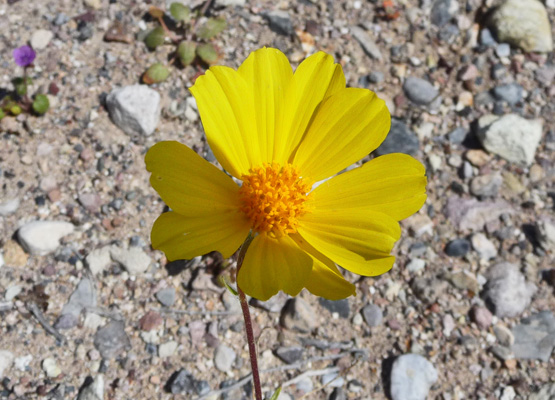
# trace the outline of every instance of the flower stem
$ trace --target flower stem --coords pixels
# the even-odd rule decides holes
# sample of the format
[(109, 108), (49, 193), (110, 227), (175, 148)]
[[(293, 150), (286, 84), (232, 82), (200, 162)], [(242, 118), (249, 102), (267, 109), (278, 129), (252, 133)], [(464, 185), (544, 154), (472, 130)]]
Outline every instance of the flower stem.
[[(256, 347), (250, 314), (249, 308), (245, 294), (239, 286), (238, 279), (237, 281), (237, 289), (244, 319), (250, 358), (255, 398), (257, 400), (262, 400), (262, 393), (261, 389), (258, 365)], [(243, 244), (240, 250), (237, 262), (237, 276), (243, 263), (246, 252), (250, 244), (254, 238), (251, 233), (249, 235)]]

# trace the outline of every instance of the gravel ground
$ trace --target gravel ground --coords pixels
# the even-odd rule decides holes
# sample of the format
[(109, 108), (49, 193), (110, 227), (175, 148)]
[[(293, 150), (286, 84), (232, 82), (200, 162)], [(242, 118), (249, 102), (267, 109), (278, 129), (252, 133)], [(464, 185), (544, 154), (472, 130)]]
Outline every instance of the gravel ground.
[[(403, 234), (394, 251), (398, 261), (389, 273), (372, 279), (345, 273), (357, 286), (357, 296), (336, 303), (319, 299), (304, 291), (294, 300), (279, 295), (265, 303), (251, 302), (259, 349), (264, 394), (284, 385), (280, 399), (473, 399), (555, 399), (555, 341), (555, 162), (555, 67), (552, 41), (554, 1), (409, 0), (381, 1), (266, 1), (216, 0), (207, 12), (226, 19), (229, 27), (215, 39), (222, 64), (237, 67), (251, 51), (266, 45), (281, 49), (295, 66), (315, 50), (327, 51), (343, 66), (349, 86), (370, 88), (387, 101), (394, 120), (389, 138), (375, 153), (406, 152), (425, 163), (429, 180), (428, 201), (419, 213), (402, 222)], [(166, 207), (149, 185), (143, 158), (148, 148), (160, 140), (180, 140), (213, 162), (189, 88), (203, 66), (171, 67), (170, 77), (158, 86), (138, 87), (142, 73), (154, 62), (168, 62), (173, 48), (170, 44), (149, 52), (140, 38), (157, 25), (146, 15), (150, 3), (165, 8), (165, 2), (121, 0), (0, 1), (0, 92), (13, 91), (12, 79), (23, 74), (10, 55), (13, 49), (31, 42), (36, 51), (31, 92), (48, 93), (52, 109), (43, 117), (24, 115), (3, 118), (0, 129), (0, 398), (111, 399), (251, 399), (250, 384), (243, 384), (250, 368), (238, 301), (218, 284), (218, 276), (228, 274), (235, 264), (214, 253), (191, 260), (168, 263), (162, 253), (151, 249), (148, 236), (153, 222)], [(121, 42), (104, 40), (119, 25)]]

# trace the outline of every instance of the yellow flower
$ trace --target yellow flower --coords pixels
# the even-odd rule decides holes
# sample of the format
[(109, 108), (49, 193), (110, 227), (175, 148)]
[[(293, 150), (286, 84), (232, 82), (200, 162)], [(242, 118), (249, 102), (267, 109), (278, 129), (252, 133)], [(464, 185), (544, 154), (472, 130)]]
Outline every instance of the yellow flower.
[[(190, 89), (196, 99), (208, 143), (219, 162), (228, 173), (242, 182), (240, 187), (226, 174), (184, 145), (171, 141), (158, 143), (149, 150), (145, 159), (152, 185), (172, 211), (162, 214), (154, 224), (151, 236), (153, 248), (163, 250), (169, 260), (188, 259), (216, 250), (227, 258), (237, 250), (251, 231), (256, 235), (249, 247), (238, 275), (238, 285), (250, 296), (266, 301), (280, 290), (294, 297), (305, 287), (315, 295), (331, 299), (345, 298), (355, 293), (355, 286), (343, 278), (336, 264), (359, 275), (374, 276), (388, 271), (395, 260), (389, 253), (400, 236), (399, 221), (419, 210), (426, 200), (424, 166), (411, 157), (403, 154), (390, 154), (373, 159), (362, 166), (334, 176), (378, 147), (385, 138), (390, 128), (390, 115), (383, 101), (368, 89), (346, 88), (341, 65), (335, 64), (331, 56), (321, 52), (311, 56), (301, 63), (294, 73), (286, 57), (278, 49), (266, 48), (253, 52), (237, 70), (222, 66), (211, 67)], [(318, 185), (313, 184), (333, 176)]]

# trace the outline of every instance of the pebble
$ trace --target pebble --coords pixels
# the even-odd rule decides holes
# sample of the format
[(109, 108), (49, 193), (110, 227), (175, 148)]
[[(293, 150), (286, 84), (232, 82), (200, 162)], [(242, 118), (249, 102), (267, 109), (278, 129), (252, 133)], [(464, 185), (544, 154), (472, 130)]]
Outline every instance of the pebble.
[(326, 309), (331, 313), (336, 313), (342, 318), (348, 318), (350, 314), (350, 308), (348, 299), (335, 300), (330, 300), (320, 297), (318, 300), (320, 305)]
[(49, 30), (39, 29), (32, 34), (30, 40), (31, 47), (35, 50), (42, 50), (46, 48), (54, 36), (53, 32)]
[(478, 327), (483, 330), (487, 330), (491, 326), (493, 317), (491, 313), (487, 308), (478, 306), (473, 306), (470, 311), (470, 316), (473, 322), (475, 322)]
[(42, 369), (45, 371), (46, 375), (50, 378), (55, 378), (59, 376), (62, 372), (55, 359), (53, 358), (47, 358), (42, 361)]
[(497, 256), (497, 249), (493, 243), (482, 233), (477, 233), (472, 235), (471, 239), (471, 243), (473, 248), (479, 255), (481, 259), (485, 260), (489, 260)]
[(158, 350), (158, 356), (161, 358), (166, 358), (171, 356), (174, 354), (178, 347), (178, 343), (175, 341), (170, 341), (159, 345)]
[(310, 304), (298, 297), (296, 297), (288, 301), (282, 310), (281, 323), (285, 328), (298, 331), (303, 333), (307, 333), (315, 329), (318, 325), (316, 318), (317, 314)]
[(297, 346), (293, 346), (291, 347), (278, 347), (275, 352), (275, 355), (283, 361), (288, 364), (292, 364), (300, 360), (304, 353), (304, 348)]
[(452, 196), (447, 200), (447, 204), (445, 210), (447, 217), (454, 223), (458, 230), (463, 231), (470, 230), (479, 231), (483, 229), (484, 225), (490, 222), (495, 221), (503, 214), (509, 214), (514, 212), (510, 204), (503, 200), (489, 201), (479, 201), (475, 199), (465, 199), (458, 196)]
[(94, 282), (85, 277), (81, 279), (75, 290), (70, 297), (68, 302), (64, 306), (58, 319), (55, 324), (56, 329), (69, 329), (75, 327), (78, 322), (79, 316), (84, 309), (91, 307), (95, 307), (97, 304), (96, 288)]
[(361, 311), (363, 317), (368, 326), (372, 327), (376, 327), (381, 325), (383, 320), (383, 313), (380, 307), (374, 304), (367, 304)]
[(391, 119), (391, 128), (389, 133), (386, 138), (379, 147), (375, 151), (376, 155), (381, 155), (393, 153), (403, 153), (415, 156), (419, 150), (419, 141), (417, 135), (412, 131), (409, 128), (405, 123), (397, 119)]
[(446, 278), (452, 285), (459, 289), (464, 290), (469, 290), (475, 293), (479, 293), (479, 283), (475, 275), (467, 271), (459, 271), (447, 274)]
[(461, 144), (465, 139), (468, 133), (468, 132), (465, 128), (461, 127), (458, 127), (453, 130), (447, 134), (448, 139), (450, 143), (455, 144)]
[(470, 183), (470, 191), (474, 196), (487, 197), (496, 197), (503, 183), (503, 177), (498, 173), (493, 173), (489, 174), (478, 176), (472, 179)]
[(516, 265), (507, 262), (503, 262), (491, 266), (487, 271), (486, 275), (487, 281), (483, 296), (486, 303), (492, 307), (496, 316), (500, 317), (515, 317), (522, 313), (529, 305), (532, 297), (536, 291), (536, 286), (530, 282), (526, 282), (525, 278)]
[(125, 332), (125, 325), (123, 321), (114, 320), (98, 330), (94, 336), (94, 346), (100, 353), (104, 359), (111, 359), (116, 357), (124, 351), (130, 348), (131, 344), (129, 338)]
[(543, 311), (523, 319), (520, 324), (515, 326), (512, 330), (514, 338), (514, 342), (512, 346), (512, 351), (517, 359), (537, 359), (547, 363), (550, 359), (555, 345), (555, 317), (551, 311)]
[(431, 10), (430, 19), (433, 24), (439, 27), (443, 27), (445, 25), (457, 14), (459, 7), (457, 0), (435, 0), (432, 6)]
[(124, 267), (130, 275), (139, 275), (146, 272), (152, 261), (148, 254), (147, 254), (140, 248), (136, 247), (132, 247), (128, 249), (125, 249), (117, 247), (112, 247), (110, 251), (112, 260), (116, 261)]
[(463, 257), (470, 251), (471, 247), (470, 242), (466, 239), (455, 239), (448, 243), (445, 249), (446, 255), (453, 257)]
[(372, 83), (376, 84), (380, 83), (384, 81), (385, 77), (384, 73), (379, 71), (373, 71), (369, 74), (368, 75), (368, 81)]
[(264, 18), (268, 21), (270, 29), (276, 33), (283, 35), (289, 36), (293, 34), (294, 30), (290, 15), (287, 11), (281, 10), (275, 10), (263, 14)]
[(104, 378), (102, 374), (98, 374), (100, 375), (95, 376), (93, 380), (86, 386), (82, 388), (78, 395), (77, 400), (103, 400), (105, 396), (104, 395)]
[(235, 362), (236, 356), (235, 351), (231, 348), (221, 343), (216, 349), (214, 356), (214, 363), (217, 369), (222, 372), (227, 372), (231, 371), (233, 363)]
[(93, 275), (97, 275), (101, 273), (109, 266), (112, 261), (111, 256), (111, 246), (106, 246), (101, 248), (93, 250), (85, 257), (85, 262), (88, 268)]
[(506, 43), (501, 43), (496, 45), (495, 51), (496, 55), (500, 58), (509, 57), (510, 55), (510, 45)]
[(501, 85), (494, 87), (493, 91), (493, 95), (499, 100), (505, 101), (512, 106), (522, 101), (523, 97), (523, 90), (522, 86), (516, 83), (507, 84)]
[(410, 260), (410, 261), (406, 266), (406, 270), (412, 273), (415, 273), (424, 269), (426, 265), (426, 261), (423, 259), (419, 258), (415, 258)]
[(514, 114), (509, 114), (502, 117), (491, 115), (484, 116), (479, 119), (477, 135), (480, 141), (486, 150), (492, 153), (499, 155), (509, 161), (519, 164), (531, 165), (534, 160), (536, 150), (541, 140), (543, 125), (541, 120), (528, 120)]
[(145, 85), (133, 85), (113, 90), (106, 98), (106, 104), (112, 120), (119, 128), (129, 135), (139, 134), (148, 136), (152, 134), (156, 128), (158, 124), (160, 116), (160, 95), (154, 90)]
[(405, 80), (403, 86), (403, 90), (408, 99), (414, 103), (418, 105), (424, 106), (428, 105), (433, 101), (439, 96), (439, 91), (428, 81), (421, 78), (414, 77), (410, 77)]
[(185, 370), (186, 369), (182, 369), (172, 374), (166, 385), (169, 391), (173, 394), (193, 394), (195, 391), (195, 380), (192, 374)]
[(14, 356), (13, 353), (7, 350), (0, 350), (0, 378), (4, 377), (6, 372), (10, 369), (14, 360)]
[(551, 28), (546, 10), (542, 3), (538, 0), (507, 0), (500, 6), (494, 10), (489, 20), (489, 24), (495, 31), (500, 41), (509, 43), (520, 48), (526, 52), (552, 52), (553, 46)]
[(139, 321), (139, 326), (141, 330), (146, 331), (150, 331), (156, 329), (162, 325), (163, 319), (159, 313), (151, 310), (146, 313)]
[(391, 373), (391, 381), (390, 392), (392, 400), (423, 400), (427, 399), (428, 394), (430, 387), (438, 380), (438, 373), (432, 364), (425, 358), (416, 354), (405, 354), (398, 357), (393, 363)]
[(412, 281), (411, 287), (416, 296), (422, 301), (427, 304), (431, 304), (437, 300), (439, 296), (445, 292), (447, 284), (443, 281), (434, 278), (418, 277)]
[(162, 305), (166, 307), (170, 307), (175, 303), (176, 293), (175, 288), (171, 287), (170, 287), (159, 290), (159, 291), (155, 293), (156, 298)]
[(4, 296), (5, 300), (9, 302), (11, 301), (23, 291), (22, 287), (17, 285), (12, 285), (14, 286), (10, 286), (5, 292)]
[(555, 222), (545, 218), (537, 221), (535, 225), (535, 229), (536, 237), (539, 243), (544, 250), (555, 252)]
[(497, 340), (501, 346), (504, 346), (510, 348), (514, 343), (514, 336), (510, 329), (509, 329), (503, 325), (499, 324), (498, 324), (494, 326), (493, 330)]
[(100, 211), (101, 200), (98, 194), (94, 193), (81, 193), (78, 197), (79, 203), (87, 210), (91, 212), (95, 213)]
[(0, 216), (7, 216), (12, 214), (16, 212), (20, 206), (20, 202), (19, 198), (14, 198), (0, 203)]
[[(375, 42), (365, 30), (357, 26), (350, 27), (351, 35), (357, 40), (364, 51), (370, 58), (380, 61), (383, 57), (379, 48)], [(383, 74), (382, 79), (383, 81)]]
[(19, 243), (29, 253), (33, 255), (45, 255), (54, 252), (60, 245), (60, 239), (74, 232), (74, 225), (68, 222), (62, 221), (35, 221), (24, 224), (19, 230), (17, 234)]

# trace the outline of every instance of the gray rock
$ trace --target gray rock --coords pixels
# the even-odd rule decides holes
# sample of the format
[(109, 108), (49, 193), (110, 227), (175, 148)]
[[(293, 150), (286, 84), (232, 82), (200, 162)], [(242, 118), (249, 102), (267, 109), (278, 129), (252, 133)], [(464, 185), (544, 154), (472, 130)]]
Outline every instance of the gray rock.
[(4, 377), (6, 372), (10, 369), (13, 363), (14, 359), (14, 354), (11, 352), (7, 350), (0, 350), (0, 378)]
[(83, 387), (79, 393), (77, 400), (104, 400), (104, 380), (103, 375), (97, 375), (88, 385)]
[(480, 118), (478, 122), (478, 127), (477, 136), (486, 150), (502, 157), (511, 162), (528, 165), (532, 164), (534, 160), (536, 150), (542, 137), (542, 120), (528, 120), (514, 114), (509, 114), (502, 117), (491, 115), (487, 115)]
[(375, 84), (383, 82), (385, 77), (384, 73), (380, 71), (372, 71), (368, 76), (368, 81), (371, 83), (375, 83)]
[(457, 14), (459, 7), (457, 0), (436, 0), (433, 4), (431, 10), (430, 19), (432, 23), (437, 26), (441, 27), (445, 25)]
[(389, 133), (384, 141), (375, 151), (376, 155), (381, 155), (393, 153), (403, 153), (415, 156), (419, 150), (419, 140), (415, 133), (410, 130), (406, 124), (401, 121), (396, 119), (391, 119), (391, 128)]
[(470, 183), (470, 191), (473, 195), (477, 196), (488, 197), (496, 197), (503, 183), (503, 179), (501, 175), (497, 173), (493, 173), (491, 174), (478, 176), (472, 179)]
[(476, 276), (469, 272), (465, 271), (458, 271), (451, 273), (447, 274), (446, 279), (454, 286), (459, 289), (464, 290), (469, 290), (477, 294), (479, 290), (479, 284)]
[(536, 237), (538, 241), (542, 248), (548, 251), (555, 252), (555, 224), (553, 221), (546, 219), (542, 219), (537, 221), (535, 227)]
[(511, 50), (510, 49), (510, 45), (506, 43), (501, 43), (497, 45), (495, 49), (496, 55), (500, 58), (509, 57), (510, 55)]
[(287, 11), (279, 10), (275, 10), (263, 14), (264, 18), (266, 18), (269, 24), (270, 29), (276, 33), (289, 36), (293, 34), (294, 30), (290, 15)]
[(462, 257), (466, 255), (470, 250), (471, 246), (469, 240), (462, 238), (464, 239), (456, 239), (449, 242), (445, 248), (445, 252), (448, 256), (453, 257)]
[(214, 357), (214, 363), (216, 367), (219, 371), (226, 372), (230, 371), (234, 362), (236, 358), (236, 354), (233, 349), (221, 343), (216, 349)]
[(504, 346), (498, 345), (494, 345), (496, 346), (493, 346), (489, 349), (494, 356), (503, 361), (514, 359), (515, 357), (513, 353), (510, 348)]
[(553, 49), (553, 43), (551, 29), (547, 13), (543, 4), (537, 0), (507, 0), (492, 13), (489, 24), (496, 33), (499, 41), (506, 42), (518, 47), (527, 52), (551, 52)]
[(170, 307), (174, 304), (176, 296), (176, 292), (174, 287), (170, 287), (159, 290), (156, 294), (155, 293), (156, 298), (163, 306)]
[(120, 247), (111, 247), (110, 253), (113, 260), (119, 263), (132, 275), (138, 275), (143, 273), (147, 270), (151, 263), (151, 258), (140, 248), (136, 247), (132, 247), (128, 249), (118, 248)]
[(195, 380), (192, 374), (185, 370), (182, 369), (172, 374), (166, 385), (167, 390), (173, 394), (177, 394), (181, 393), (186, 394), (193, 394), (195, 391)]
[(374, 304), (367, 304), (361, 311), (363, 317), (368, 326), (372, 327), (376, 327), (381, 325), (383, 320), (383, 313), (380, 307)]
[(305, 333), (310, 332), (318, 326), (316, 316), (317, 315), (313, 308), (305, 301), (299, 297), (297, 297), (288, 301), (282, 310), (281, 323), (285, 328)]
[(124, 351), (131, 348), (130, 340), (124, 330), (125, 326), (123, 321), (118, 321), (114, 320), (98, 330), (94, 337), (94, 345), (104, 359), (111, 359), (116, 357)]
[(466, 199), (456, 196), (452, 196), (447, 201), (445, 212), (448, 218), (460, 231), (471, 230), (479, 231), (483, 229), (484, 225), (488, 223), (497, 220), (503, 214), (510, 214), (514, 212), (510, 204), (503, 200), (493, 201), (479, 201), (475, 199)]
[(392, 400), (424, 400), (427, 398), (429, 389), (433, 383), (437, 382), (438, 376), (437, 371), (431, 363), (425, 358), (416, 354), (406, 354), (398, 357), (393, 364), (391, 374), (391, 384), (390, 391)]
[(373, 59), (378, 60), (382, 60), (382, 55), (379, 48), (375, 42), (365, 30), (358, 26), (354, 26), (350, 28), (350, 30), (352, 35), (359, 43), (366, 54)]
[(503, 325), (498, 324), (494, 326), (493, 330), (497, 340), (501, 346), (504, 346), (510, 348), (514, 343), (514, 336), (511, 331), (511, 330), (506, 327)]
[(115, 124), (126, 133), (130, 135), (136, 134), (149, 135), (153, 133), (158, 123), (160, 115), (160, 95), (154, 90), (145, 85), (133, 85), (113, 90), (106, 98), (106, 103), (110, 116)]
[(522, 101), (523, 97), (523, 90), (522, 86), (516, 83), (511, 83), (507, 84), (501, 85), (496, 86), (493, 90), (493, 95), (499, 100), (505, 101), (510, 105), (514, 105)]
[(88, 307), (92, 307), (96, 306), (97, 302), (96, 289), (94, 283), (89, 279), (85, 277), (79, 283), (67, 302), (64, 306), (58, 319), (55, 325), (56, 329), (69, 329), (74, 327), (77, 325), (79, 316), (82, 311)]
[(515, 326), (512, 330), (514, 337), (514, 343), (512, 347), (512, 351), (517, 359), (537, 359), (544, 362), (548, 362), (555, 346), (555, 317), (551, 311), (543, 311), (522, 320), (520, 324)]
[(20, 205), (20, 200), (17, 198), (13, 198), (13, 199), (5, 201), (1, 203), (0, 204), (0, 216), (7, 216), (16, 212)]
[(450, 143), (454, 144), (458, 144), (462, 143), (465, 139), (468, 133), (468, 132), (465, 128), (461, 127), (458, 127), (453, 130), (447, 134)]
[(417, 105), (426, 106), (433, 102), (439, 95), (439, 91), (428, 81), (424, 79), (415, 77), (408, 77), (405, 81), (403, 85), (403, 89), (407, 98)]
[(479, 255), (481, 259), (488, 260), (497, 257), (497, 249), (493, 243), (482, 233), (477, 233), (471, 236), (471, 243), (473, 248)]
[(497, 43), (491, 32), (491, 30), (487, 28), (483, 28), (480, 32), (480, 43), (484, 46), (490, 47), (495, 45)]
[(484, 299), (488, 305), (492, 307), (496, 316), (501, 317), (515, 317), (524, 311), (530, 303), (532, 297), (536, 291), (536, 286), (530, 282), (526, 282), (525, 278), (516, 265), (507, 262), (503, 262), (494, 265), (487, 270), (486, 277), (487, 281), (484, 292)]
[(254, 298), (251, 299), (250, 304), (253, 306), (260, 308), (269, 312), (275, 312), (273, 313), (279, 312), (283, 309), (285, 305), (290, 298), (291, 297), (281, 291), (266, 301), (262, 301)]
[(415, 295), (423, 302), (427, 304), (430, 304), (436, 301), (440, 295), (444, 293), (447, 287), (447, 283), (434, 278), (419, 277), (412, 280), (411, 287)]
[(45, 255), (53, 252), (59, 247), (61, 238), (74, 232), (74, 225), (68, 222), (62, 221), (35, 221), (24, 224), (18, 231), (18, 240), (22, 247), (28, 252), (33, 255)]
[(295, 363), (301, 359), (304, 352), (304, 348), (297, 346), (293, 346), (291, 347), (281, 347), (277, 348), (275, 352), (276, 356), (280, 358), (280, 359), (288, 364)]
[(538, 391), (530, 395), (529, 394), (528, 400), (551, 400), (555, 399), (555, 382), (551, 382), (546, 384)]
[(323, 298), (318, 298), (319, 304), (332, 313), (337, 313), (340, 317), (345, 318), (349, 318), (350, 310), (349, 303), (348, 299), (334, 300), (330, 300)]

